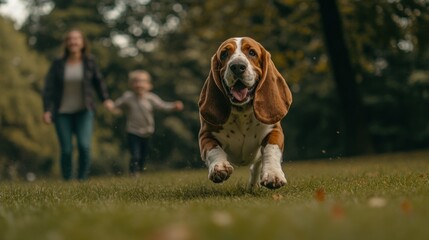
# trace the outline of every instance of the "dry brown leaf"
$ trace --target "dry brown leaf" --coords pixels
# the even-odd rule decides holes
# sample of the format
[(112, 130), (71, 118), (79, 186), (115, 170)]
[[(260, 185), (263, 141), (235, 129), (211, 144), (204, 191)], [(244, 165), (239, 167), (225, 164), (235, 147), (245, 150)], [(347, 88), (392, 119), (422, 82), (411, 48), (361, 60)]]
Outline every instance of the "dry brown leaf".
[(401, 204), (401, 210), (406, 214), (410, 214), (412, 212), (413, 208), (413, 207), (410, 201), (408, 200), (404, 200)]
[(316, 190), (315, 195), (315, 199), (319, 202), (324, 202), (325, 200), (325, 196), (326, 194), (324, 189), (322, 188), (320, 188)]
[(332, 206), (331, 211), (331, 215), (333, 219), (338, 220), (343, 219), (345, 215), (344, 209), (340, 203), (336, 203)]

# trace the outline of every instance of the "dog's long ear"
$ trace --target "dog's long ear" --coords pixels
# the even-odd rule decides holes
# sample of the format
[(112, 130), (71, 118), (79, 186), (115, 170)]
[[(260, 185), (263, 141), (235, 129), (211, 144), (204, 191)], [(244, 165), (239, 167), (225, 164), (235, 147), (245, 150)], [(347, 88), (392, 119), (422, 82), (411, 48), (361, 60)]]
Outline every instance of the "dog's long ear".
[(254, 105), (255, 116), (260, 121), (266, 124), (273, 124), (280, 121), (287, 114), (292, 103), (292, 94), (285, 80), (276, 68), (271, 59), (270, 53), (267, 51), (260, 45), (262, 49), (262, 75), (255, 92)]
[(211, 124), (216, 126), (223, 125), (227, 120), (229, 116), (231, 111), (231, 107), (226, 96), (224, 92), (223, 87), (220, 76), (220, 64), (215, 53), (215, 55), (212, 58), (211, 65), (211, 69), (200, 94), (199, 105), (200, 114), (205, 121)]

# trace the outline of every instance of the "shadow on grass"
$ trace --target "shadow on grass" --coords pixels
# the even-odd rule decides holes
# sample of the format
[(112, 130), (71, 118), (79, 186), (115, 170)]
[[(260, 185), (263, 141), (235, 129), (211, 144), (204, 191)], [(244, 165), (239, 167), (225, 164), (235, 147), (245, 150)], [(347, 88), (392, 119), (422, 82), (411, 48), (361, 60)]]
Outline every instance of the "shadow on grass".
[(167, 188), (154, 190), (153, 188), (137, 188), (129, 189), (121, 194), (121, 199), (129, 201), (153, 201), (160, 200), (167, 201), (171, 200), (175, 201), (179, 200), (186, 201), (210, 199), (220, 199), (243, 198), (257, 198), (264, 197), (270, 194), (272, 191), (261, 188), (257, 190), (251, 191), (246, 188), (245, 184), (239, 184), (224, 186), (220, 184), (213, 184), (212, 186), (204, 185), (194, 185), (184, 185), (171, 188)]

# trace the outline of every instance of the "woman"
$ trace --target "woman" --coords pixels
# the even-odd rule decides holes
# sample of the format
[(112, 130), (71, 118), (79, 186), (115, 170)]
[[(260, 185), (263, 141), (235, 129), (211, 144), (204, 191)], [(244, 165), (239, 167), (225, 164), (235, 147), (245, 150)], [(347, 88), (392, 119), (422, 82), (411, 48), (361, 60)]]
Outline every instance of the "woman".
[(85, 180), (88, 176), (91, 160), (90, 154), (93, 129), (93, 122), (95, 105), (93, 93), (95, 91), (106, 107), (110, 107), (113, 103), (110, 99), (105, 85), (98, 67), (95, 62), (93, 57), (89, 55), (88, 44), (84, 35), (80, 30), (74, 29), (67, 33), (64, 42), (64, 54), (62, 58), (54, 60), (47, 74), (43, 96), (44, 110), (43, 121), (47, 124), (54, 122), (60, 145), (61, 151), (61, 163), (60, 161), (62, 175), (65, 180), (70, 180), (72, 177), (72, 154), (73, 150), (72, 135), (76, 136), (79, 154), (78, 171), (78, 180)]

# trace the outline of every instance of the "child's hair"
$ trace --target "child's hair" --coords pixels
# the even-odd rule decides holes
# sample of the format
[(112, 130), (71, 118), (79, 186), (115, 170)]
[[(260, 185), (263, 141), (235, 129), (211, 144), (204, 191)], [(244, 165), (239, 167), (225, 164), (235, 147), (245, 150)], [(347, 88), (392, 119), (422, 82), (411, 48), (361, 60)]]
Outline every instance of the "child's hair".
[(149, 73), (147, 71), (143, 70), (133, 70), (135, 71), (131, 71), (128, 75), (128, 80), (130, 85), (135, 81), (138, 76), (142, 76), (150, 82), (151, 82), (151, 77)]

